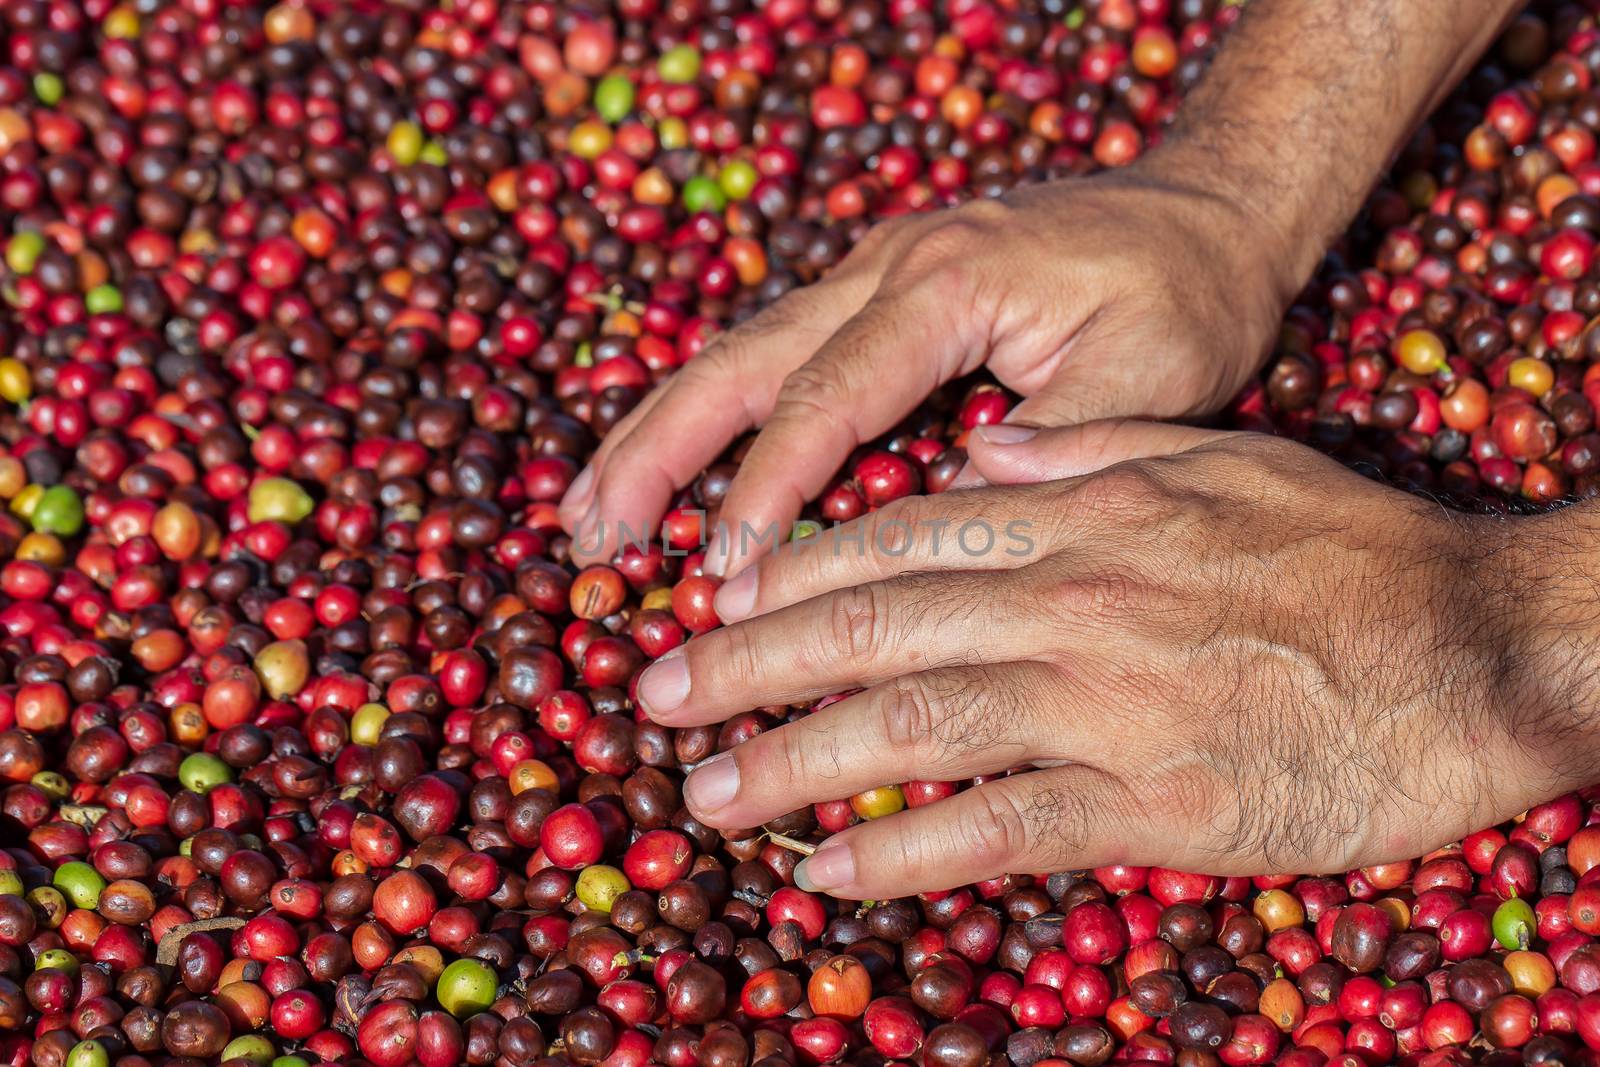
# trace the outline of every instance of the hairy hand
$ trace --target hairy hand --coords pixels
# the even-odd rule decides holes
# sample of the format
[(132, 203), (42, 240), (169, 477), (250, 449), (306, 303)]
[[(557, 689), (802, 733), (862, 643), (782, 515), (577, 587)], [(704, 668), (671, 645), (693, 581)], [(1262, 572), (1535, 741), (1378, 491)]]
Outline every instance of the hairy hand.
[(1504, 521), (1468, 518), (1368, 482), (1318, 454), (1278, 439), (1136, 423), (1098, 423), (997, 445), (1015, 426), (976, 433), (971, 458), (988, 486), (896, 503), (795, 551), (787, 548), (757, 563), (719, 590), (716, 607), (730, 623), (648, 667), (638, 691), (649, 716), (672, 726), (711, 723), (754, 707), (800, 702), (864, 686), (860, 692), (751, 739), (690, 775), (684, 793), (695, 816), (716, 827), (753, 827), (798, 807), (905, 780), (953, 781), (1027, 767), (932, 804), (845, 829), (800, 867), (803, 885), (857, 899), (950, 887), (997, 875), (1125, 863), (1233, 874), (1330, 872), (1411, 855), (1516, 813), (1582, 778), (1565, 736), (1524, 696), (1517, 643), (1525, 636)]
[[(723, 501), (722, 528), (787, 531), (806, 501), (820, 492), (854, 448), (891, 428), (939, 384), (987, 364), (1000, 381), (1028, 397), (1009, 417), (1019, 423), (1061, 425), (1109, 416), (1180, 416), (1217, 409), (1241, 386), (1276, 331), (1285, 282), (1275, 273), (1280, 239), (1235, 201), (1182, 184), (1153, 158), (1121, 172), (1020, 190), (1001, 201), (977, 201), (949, 211), (900, 219), (878, 226), (824, 281), (790, 294), (752, 321), (720, 336), (613, 430), (561, 505), (580, 562), (609, 558), (630, 532), (652, 532), (676, 492), (752, 425), (763, 427)], [(714, 543), (707, 564), (713, 574), (736, 573), (744, 560), (729, 557)]]

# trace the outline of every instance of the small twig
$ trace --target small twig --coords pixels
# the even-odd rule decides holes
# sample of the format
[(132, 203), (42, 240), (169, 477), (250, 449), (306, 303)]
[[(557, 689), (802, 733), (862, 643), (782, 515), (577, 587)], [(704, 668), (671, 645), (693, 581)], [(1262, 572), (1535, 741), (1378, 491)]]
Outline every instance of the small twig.
[(768, 831), (768, 835), (771, 841), (781, 847), (809, 856), (815, 853), (817, 846), (783, 834)]

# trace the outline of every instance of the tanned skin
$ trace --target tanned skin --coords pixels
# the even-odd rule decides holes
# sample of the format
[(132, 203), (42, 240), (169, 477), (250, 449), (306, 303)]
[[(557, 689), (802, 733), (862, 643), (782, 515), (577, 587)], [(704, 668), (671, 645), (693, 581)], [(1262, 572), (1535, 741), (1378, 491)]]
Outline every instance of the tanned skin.
[[(561, 508), (582, 560), (608, 558), (627, 529), (653, 530), (673, 494), (747, 429), (762, 428), (724, 502), (707, 569), (728, 578), (716, 601), (726, 625), (649, 666), (637, 690), (646, 713), (671, 726), (713, 723), (753, 707), (854, 694), (694, 770), (684, 788), (690, 810), (712, 827), (752, 827), (797, 807), (900, 781), (953, 781), (1030, 766), (947, 799), (839, 832), (796, 871), (802, 886), (861, 900), (944, 888), (1004, 873), (1134, 863), (1229, 873), (1333, 871), (1412, 856), (1585, 782), (1600, 747), (1593, 720), (1600, 515), (1589, 504), (1526, 520), (1471, 518), (1366, 481), (1291, 442), (1148, 422), (1217, 411), (1260, 366), (1286, 307), (1395, 153), (1521, 6), (1506, 0), (1252, 0), (1164, 144), (1128, 168), (879, 226), (832, 274), (715, 341), (612, 432)], [(888, 430), (940, 383), (984, 366), (1025, 398), (1003, 425), (976, 429), (956, 492), (902, 500), (794, 550), (764, 551), (740, 531), (786, 530), (856, 446)], [(1026, 536), (955, 544), (950, 531), (1021, 522)]]

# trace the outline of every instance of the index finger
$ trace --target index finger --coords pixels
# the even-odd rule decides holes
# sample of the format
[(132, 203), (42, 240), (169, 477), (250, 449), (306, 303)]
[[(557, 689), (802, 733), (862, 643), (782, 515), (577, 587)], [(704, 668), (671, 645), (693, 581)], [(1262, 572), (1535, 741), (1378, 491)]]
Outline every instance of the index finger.
[(782, 540), (807, 502), (821, 492), (854, 448), (892, 427), (940, 384), (974, 365), (986, 355), (986, 339), (976, 338), (968, 282), (958, 264), (937, 269), (912, 286), (888, 293), (882, 285), (871, 300), (783, 383), (770, 417), (751, 447), (723, 502), (721, 522), (707, 556), (707, 569), (714, 574), (736, 574), (753, 557), (742, 554), (752, 545)]
[(651, 664), (639, 678), (637, 694), (647, 714), (664, 725), (685, 726), (716, 722), (749, 708), (808, 700), (858, 686), (873, 685), (915, 671), (977, 662), (1024, 659), (1043, 654), (1044, 627), (1026, 624), (1020, 605), (1030, 602), (1008, 586), (1014, 572), (952, 572), (933, 576), (907, 575), (836, 591), (700, 636)]
[(629, 540), (651, 540), (675, 492), (708, 465), (741, 433), (767, 417), (784, 376), (814, 351), (838, 325), (849, 317), (864, 298), (864, 285), (846, 274), (791, 293), (757, 317), (714, 339), (708, 349), (688, 362), (641, 405), (639, 416), (615, 428), (561, 505), (562, 520), (574, 538), (572, 556), (580, 563), (608, 559)]

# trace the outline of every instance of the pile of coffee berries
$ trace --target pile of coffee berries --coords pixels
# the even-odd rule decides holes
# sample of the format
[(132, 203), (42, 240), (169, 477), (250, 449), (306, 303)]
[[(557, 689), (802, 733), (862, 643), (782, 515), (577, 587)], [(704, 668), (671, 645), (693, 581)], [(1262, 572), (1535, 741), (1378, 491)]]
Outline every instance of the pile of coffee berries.
[(1448, 104), (1422, 128), (1301, 300), (1288, 314), (1277, 354), (1258, 389), (1251, 389), (1235, 404), (1238, 425), (1285, 432), (1408, 486), (1503, 508), (1518, 501), (1541, 505), (1600, 492), (1600, 439), (1594, 422), (1600, 392), (1600, 271), (1594, 262), (1600, 231), (1600, 161), (1595, 156), (1600, 120), (1600, 31), (1585, 6), (1565, 5), (1519, 18)]
[[(682, 807), (683, 771), (808, 709), (764, 707), (716, 727), (671, 730), (643, 720), (629, 694), (642, 665), (717, 624), (697, 544), (740, 456), (710, 467), (675, 503), (660, 546), (628, 548), (612, 565), (575, 568), (554, 508), (601, 436), (714, 334), (831, 268), (876, 220), (1131, 160), (1155, 141), (1238, 8), (1224, 0), (618, 0), (614, 3), (10, 0), (0, 5), (0, 1056), (0, 1067), (410, 1067), (741, 1067), (1169, 1064), (1600, 1063), (1600, 794), (1563, 797), (1422, 859), (1328, 877), (1218, 878), (1156, 868), (1016, 874), (958, 890), (854, 906), (798, 890), (791, 873), (804, 850), (845, 825), (947, 797), (962, 783), (892, 784), (737, 833), (711, 831)], [(1548, 5), (1521, 19), (1415, 143), (1289, 318), (1274, 362), (1230, 413), (1239, 424), (1291, 433), (1406, 483), (1504, 502), (1590, 494), (1600, 462), (1593, 424), (1600, 125), (1600, 32), (1577, 5)], [(830, 486), (813, 517), (834, 522), (954, 478), (966, 430), (1002, 419), (1014, 399), (982, 381), (946, 388)]]

